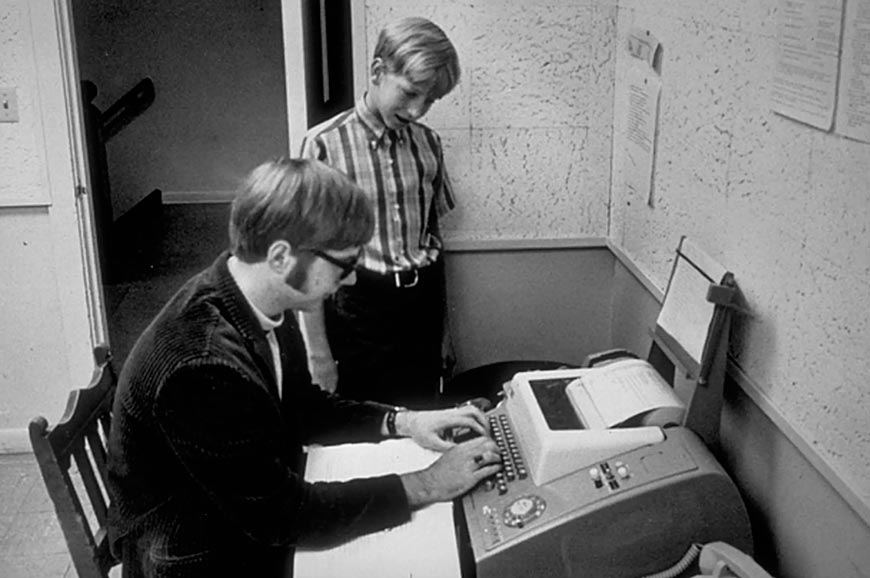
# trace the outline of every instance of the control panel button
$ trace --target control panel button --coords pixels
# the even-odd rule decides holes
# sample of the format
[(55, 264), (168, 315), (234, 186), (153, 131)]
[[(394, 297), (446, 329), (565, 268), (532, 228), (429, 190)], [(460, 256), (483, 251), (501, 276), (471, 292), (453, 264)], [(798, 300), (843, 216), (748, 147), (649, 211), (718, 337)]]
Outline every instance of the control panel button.
[(510, 513), (515, 516), (525, 516), (534, 509), (534, 501), (527, 497), (516, 499), (508, 508)]

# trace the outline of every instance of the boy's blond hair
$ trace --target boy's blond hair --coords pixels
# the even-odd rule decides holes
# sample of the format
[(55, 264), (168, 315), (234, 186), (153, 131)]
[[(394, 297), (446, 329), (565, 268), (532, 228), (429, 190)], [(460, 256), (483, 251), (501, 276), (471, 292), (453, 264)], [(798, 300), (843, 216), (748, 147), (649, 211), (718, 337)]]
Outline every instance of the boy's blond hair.
[(455, 48), (442, 29), (427, 19), (416, 17), (410, 17), (387, 24), (380, 32), (373, 56), (381, 59), (391, 73), (404, 76), (416, 85), (424, 87), (432, 98), (439, 99), (453, 90), (459, 80), (461, 72)]

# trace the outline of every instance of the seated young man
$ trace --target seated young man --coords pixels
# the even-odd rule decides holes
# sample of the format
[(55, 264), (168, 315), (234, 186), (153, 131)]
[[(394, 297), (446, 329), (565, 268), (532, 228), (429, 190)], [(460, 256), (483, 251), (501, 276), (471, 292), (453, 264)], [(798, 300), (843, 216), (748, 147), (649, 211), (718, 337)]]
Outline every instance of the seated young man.
[[(122, 370), (115, 400), (109, 443), (110, 537), (126, 576), (281, 576), (296, 545), (325, 546), (409, 521), (412, 509), (459, 496), (500, 468), (497, 446), (485, 436), (456, 445), (441, 436), (447, 428), (470, 427), (485, 435), (485, 416), (473, 406), (430, 412), (401, 411), (378, 403), (346, 400), (313, 386), (295, 313), (315, 307), (340, 287), (354, 283), (357, 258), (373, 232), (373, 211), (363, 192), (341, 173), (317, 161), (285, 159), (262, 165), (252, 172), (233, 203), (230, 220), (230, 250), (180, 288), (138, 340)], [(303, 444), (378, 440), (388, 436), (407, 436), (444, 454), (424, 471), (336, 483), (306, 483), (299, 468)]]

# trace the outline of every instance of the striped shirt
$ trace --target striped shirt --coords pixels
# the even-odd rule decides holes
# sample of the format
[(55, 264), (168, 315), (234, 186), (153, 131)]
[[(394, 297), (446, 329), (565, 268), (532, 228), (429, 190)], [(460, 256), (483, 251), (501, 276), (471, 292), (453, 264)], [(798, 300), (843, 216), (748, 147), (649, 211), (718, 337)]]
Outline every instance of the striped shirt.
[(354, 107), (311, 129), (303, 140), (301, 156), (320, 160), (345, 173), (369, 195), (375, 207), (376, 222), (373, 238), (364, 249), (360, 265), (369, 270), (384, 273), (422, 267), (436, 260), (443, 246), (437, 227), (437, 218), (449, 212), (455, 205), (452, 189), (444, 164), (440, 138), (433, 130), (415, 121), (397, 131), (387, 129), (361, 98)]

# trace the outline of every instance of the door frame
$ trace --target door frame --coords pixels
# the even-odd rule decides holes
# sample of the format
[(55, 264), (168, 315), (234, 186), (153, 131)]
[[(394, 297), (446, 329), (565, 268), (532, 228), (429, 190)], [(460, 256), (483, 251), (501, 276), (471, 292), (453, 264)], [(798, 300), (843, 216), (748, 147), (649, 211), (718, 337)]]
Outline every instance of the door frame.
[[(307, 84), (305, 72), (303, 19), (302, 0), (281, 0), (283, 25), (285, 73), (285, 82), (287, 106), (289, 154), (294, 157), (299, 154), (303, 138), (308, 129)], [(368, 79), (368, 66), (366, 54), (365, 4), (362, 0), (350, 0), (354, 81), (354, 92), (356, 100), (364, 94)], [(327, 0), (318, 0), (322, 7)]]
[(82, 280), (84, 284), (91, 348), (99, 344), (109, 344), (106, 311), (97, 245), (91, 183), (89, 177), (87, 149), (74, 30), (72, 15), (71, 0), (50, 0), (54, 15), (51, 20), (34, 18), (34, 27), (47, 26), (47, 22), (54, 22), (60, 68), (60, 81), (63, 98), (63, 113), (67, 128), (67, 135), (58, 135), (57, 141), (64, 139), (68, 150), (73, 190), (69, 194), (73, 195)]
[(281, 0), (285, 72), (285, 86), (287, 106), (288, 138), (289, 151), (290, 156), (297, 156), (301, 146), (302, 140), (307, 130), (307, 112), (306, 97), (307, 85), (305, 77), (305, 64), (303, 55), (304, 45), (304, 34), (302, 22), (302, 0)]

